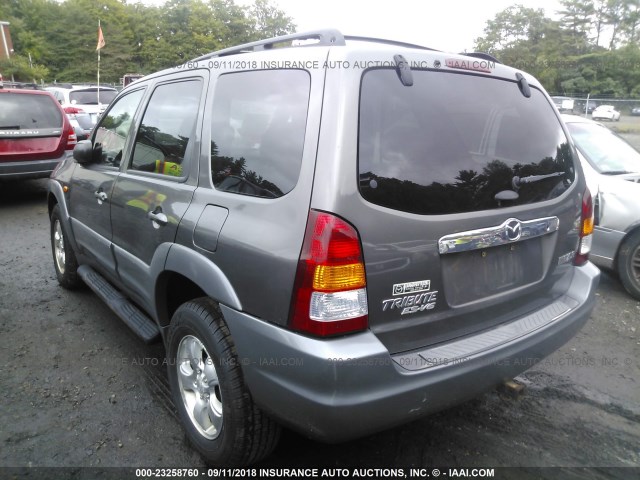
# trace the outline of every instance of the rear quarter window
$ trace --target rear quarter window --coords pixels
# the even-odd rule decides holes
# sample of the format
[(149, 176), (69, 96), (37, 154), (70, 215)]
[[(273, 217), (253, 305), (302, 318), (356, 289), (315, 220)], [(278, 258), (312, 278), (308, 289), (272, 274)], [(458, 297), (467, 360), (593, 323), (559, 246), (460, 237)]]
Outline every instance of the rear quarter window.
[(297, 182), (301, 166), (310, 89), (310, 74), (303, 70), (265, 70), (225, 74), (218, 78), (213, 107), (211, 154), (211, 166), (212, 180), (216, 189), (239, 194), (267, 198), (277, 198), (291, 191)]
[[(502, 206), (526, 204), (555, 198), (565, 191), (575, 179), (573, 152), (552, 107), (541, 92), (533, 87), (530, 99), (523, 96), (516, 83), (489, 77), (440, 71), (414, 71), (414, 84), (410, 87), (403, 86), (394, 70), (379, 69), (365, 72), (361, 84), (358, 162), (361, 195), (372, 203), (411, 213), (437, 215), (492, 209)], [(531, 178), (545, 174), (544, 179), (514, 185), (514, 178)], [(495, 195), (508, 190), (517, 193), (517, 199), (505, 200)]]

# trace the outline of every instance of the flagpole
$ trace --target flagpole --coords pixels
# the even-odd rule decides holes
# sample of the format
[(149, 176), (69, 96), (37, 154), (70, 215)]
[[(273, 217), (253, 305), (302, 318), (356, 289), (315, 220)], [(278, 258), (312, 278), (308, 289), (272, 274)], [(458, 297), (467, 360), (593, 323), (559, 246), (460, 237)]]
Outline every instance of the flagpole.
[[(98, 109), (100, 105), (100, 97), (99, 93), (100, 87), (100, 52), (101, 48), (97, 48), (98, 54), (98, 58), (97, 79), (97, 97)], [(98, 24), (99, 28), (98, 31), (101, 32), (101, 29), (100, 20), (99, 18)]]

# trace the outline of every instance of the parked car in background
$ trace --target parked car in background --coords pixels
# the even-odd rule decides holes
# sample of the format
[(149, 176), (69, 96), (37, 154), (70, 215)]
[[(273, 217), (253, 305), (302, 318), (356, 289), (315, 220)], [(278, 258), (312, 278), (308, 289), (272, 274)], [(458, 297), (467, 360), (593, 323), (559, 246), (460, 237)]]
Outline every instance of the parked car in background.
[(121, 79), (121, 83), (123, 88), (125, 88), (130, 84), (144, 77), (144, 75), (142, 74), (125, 74)]
[(585, 101), (581, 109), (581, 113), (592, 114), (593, 112), (597, 107), (597, 103), (592, 100), (588, 100), (590, 101)]
[(70, 155), (77, 142), (77, 138), (69, 120), (59, 104), (50, 93), (38, 90), (8, 89), (0, 88), (0, 178), (29, 178), (48, 177), (59, 163)]
[(3, 88), (4, 86), (3, 77), (1, 73), (0, 74), (0, 88)]
[(593, 110), (592, 115), (592, 120), (600, 120), (619, 121), (620, 117), (620, 112), (616, 110), (613, 106), (609, 105), (600, 105)]
[(73, 109), (66, 112), (76, 115), (82, 113), (88, 114), (92, 127), (96, 123), (99, 116), (117, 95), (118, 91), (114, 88), (106, 86), (68, 86), (57, 86), (53, 87), (47, 87), (46, 90), (50, 91), (65, 109), (72, 107)]
[(640, 116), (640, 107), (634, 107), (633, 109), (632, 107), (631, 114), (633, 116)]
[(572, 98), (561, 96), (554, 96), (551, 97), (559, 111), (562, 113), (565, 112), (572, 112), (574, 107), (575, 102)]
[(598, 123), (581, 117), (564, 115), (563, 118), (578, 150), (582, 165), (589, 188), (594, 198), (595, 222), (591, 259), (596, 264), (604, 268), (616, 270), (627, 291), (636, 298), (640, 298), (640, 153), (619, 136), (606, 127)]

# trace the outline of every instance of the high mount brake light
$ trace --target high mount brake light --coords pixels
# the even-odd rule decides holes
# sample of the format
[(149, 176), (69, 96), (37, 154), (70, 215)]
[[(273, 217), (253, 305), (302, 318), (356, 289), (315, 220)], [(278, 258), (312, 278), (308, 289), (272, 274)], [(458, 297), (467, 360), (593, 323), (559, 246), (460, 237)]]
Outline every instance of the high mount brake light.
[(359, 235), (353, 226), (333, 215), (312, 210), (309, 215), (303, 246), (298, 265), (290, 315), (290, 325), (292, 329), (322, 337), (339, 335), (365, 330), (368, 325), (368, 313), (365, 272)]
[(592, 236), (594, 229), (594, 211), (592, 198), (589, 190), (586, 189), (582, 199), (580, 226), (579, 227), (579, 235), (580, 239), (574, 262), (575, 265), (579, 266), (584, 265), (588, 261), (592, 243)]

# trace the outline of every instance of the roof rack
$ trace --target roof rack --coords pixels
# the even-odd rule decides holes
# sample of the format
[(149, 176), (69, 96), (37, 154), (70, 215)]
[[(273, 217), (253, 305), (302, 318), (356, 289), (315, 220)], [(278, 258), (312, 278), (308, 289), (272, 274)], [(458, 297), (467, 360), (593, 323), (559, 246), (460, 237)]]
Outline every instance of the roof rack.
[(396, 46), (408, 48), (413, 48), (432, 51), (438, 51), (438, 50), (431, 48), (415, 44), (397, 41), (377, 38), (373, 37), (355, 36), (344, 36), (344, 39), (347, 40), (369, 42), (379, 43)]
[(312, 46), (325, 45), (336, 45), (345, 46), (345, 38), (340, 31), (333, 29), (325, 29), (281, 36), (240, 45), (217, 51), (198, 57), (193, 60), (195, 62), (212, 58), (241, 53), (246, 53), (254, 51), (269, 50), (273, 48), (278, 44), (291, 42), (297, 40), (319, 40)]
[(489, 54), (482, 52), (471, 52), (467, 53), (460, 53), (463, 55), (475, 58), (486, 60), (500, 64), (502, 64), (502, 62), (501, 62), (493, 56)]

